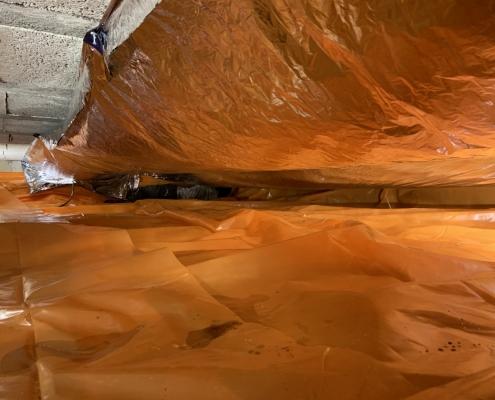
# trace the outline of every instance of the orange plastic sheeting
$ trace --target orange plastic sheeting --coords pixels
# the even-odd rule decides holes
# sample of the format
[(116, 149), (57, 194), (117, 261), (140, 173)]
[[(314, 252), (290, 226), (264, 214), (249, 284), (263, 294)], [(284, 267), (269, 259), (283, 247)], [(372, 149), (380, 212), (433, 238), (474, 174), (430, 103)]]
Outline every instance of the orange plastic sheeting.
[[(213, 203), (178, 201), (146, 201), (133, 204), (51, 207), (24, 216), (24, 223), (0, 223), (0, 397), (7, 399), (149, 399), (200, 400), (320, 399), (415, 400), (436, 399), (489, 399), (495, 397), (495, 317), (495, 236), (493, 211), (387, 210), (282, 206), (261, 202), (256, 209), (245, 209), (242, 203)], [(51, 219), (66, 223), (44, 224), (38, 221)]]
[[(66, 205), (103, 204), (107, 197), (98, 194), (79, 186), (64, 186), (34, 194), (30, 194), (30, 190), (22, 173), (0, 173), (0, 208), (7, 209), (10, 202), (16, 202), (17, 205), (23, 203), (25, 207), (35, 208)], [(7, 199), (10, 199), (8, 204)]]
[(411, 185), (471, 185), (495, 183), (494, 87), (495, 69), (495, 5), (494, 1), (426, 0), (401, 1), (341, 0), (211, 0), (195, 1), (170, 0), (161, 2), (124, 44), (104, 58), (86, 46), (85, 59), (90, 71), (92, 87), (85, 100), (85, 105), (49, 158), (63, 171), (78, 178), (88, 178), (103, 173), (141, 171), (198, 173), (211, 182), (224, 182), (241, 186), (327, 187), (335, 184)]

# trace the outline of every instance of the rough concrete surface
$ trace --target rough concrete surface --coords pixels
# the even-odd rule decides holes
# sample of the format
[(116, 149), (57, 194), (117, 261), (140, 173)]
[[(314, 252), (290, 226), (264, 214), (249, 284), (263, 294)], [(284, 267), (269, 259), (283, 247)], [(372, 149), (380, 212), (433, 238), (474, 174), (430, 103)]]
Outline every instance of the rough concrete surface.
[(77, 38), (11, 27), (0, 26), (0, 53), (5, 61), (0, 67), (0, 79), (2, 83), (15, 83), (38, 88), (63, 87), (73, 87), (79, 68), (82, 41)]
[(33, 117), (27, 118), (7, 116), (0, 116), (0, 121), (2, 121), (3, 127), (5, 133), (15, 133), (29, 135), (39, 134), (51, 136), (57, 134), (62, 134), (64, 120), (37, 118)]
[(61, 96), (52, 94), (50, 90), (8, 90), (5, 97), (6, 107), (8, 114), (13, 115), (27, 117), (40, 117), (60, 119), (67, 112), (67, 104), (71, 101), (71, 96)]
[[(0, 117), (6, 115), (8, 110), (7, 111), (8, 108), (6, 103), (7, 101), (7, 96), (8, 96), (5, 90), (2, 90), (2, 88), (0, 88)], [(1, 134), (1, 130), (0, 132)]]
[[(0, 143), (25, 144), (31, 142), (33, 134), (40, 134), (53, 139), (58, 139), (64, 130), (79, 71), (83, 35), (90, 29), (96, 26), (112, 0), (0, 0)], [(159, 0), (126, 0), (124, 18), (119, 15), (115, 16), (114, 39), (118, 45), (120, 38), (126, 38), (129, 32), (133, 31)], [(12, 167), (0, 163), (0, 171)]]
[(0, 144), (5, 143), (27, 144), (29, 144), (33, 142), (33, 137), (32, 135), (20, 134), (0, 134)]
[(32, 134), (41, 134), (54, 138), (63, 132), (63, 122), (67, 117), (70, 103), (78, 76), (83, 36), (88, 30), (97, 25), (111, 0), (39, 0), (35, 1), (13, 0), (0, 0), (0, 143), (7, 141), (15, 143), (23, 143), (32, 139)]
[(73, 16), (50, 12), (43, 9), (28, 8), (20, 6), (10, 5), (0, 2), (0, 25), (23, 28), (36, 31), (52, 33), (69, 36), (74, 36), (79, 38), (83, 37), (86, 32), (97, 25), (97, 21), (87, 19)]
[(35, 1), (13, 0), (0, 0), (0, 2), (12, 5), (22, 6), (27, 8), (40, 9), (56, 13), (60, 13), (95, 20), (99, 20), (104, 13), (110, 1), (111, 0), (39, 0)]

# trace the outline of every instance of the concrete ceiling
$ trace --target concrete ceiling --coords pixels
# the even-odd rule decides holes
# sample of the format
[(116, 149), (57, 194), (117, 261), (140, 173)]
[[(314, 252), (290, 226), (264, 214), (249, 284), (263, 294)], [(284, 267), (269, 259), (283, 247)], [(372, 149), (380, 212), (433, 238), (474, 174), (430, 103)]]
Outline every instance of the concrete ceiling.
[(62, 132), (78, 73), (83, 37), (86, 31), (96, 26), (111, 0), (43, 0), (33, 1), (11, 0), (0, 0), (0, 142), (29, 143), (35, 133), (56, 137)]

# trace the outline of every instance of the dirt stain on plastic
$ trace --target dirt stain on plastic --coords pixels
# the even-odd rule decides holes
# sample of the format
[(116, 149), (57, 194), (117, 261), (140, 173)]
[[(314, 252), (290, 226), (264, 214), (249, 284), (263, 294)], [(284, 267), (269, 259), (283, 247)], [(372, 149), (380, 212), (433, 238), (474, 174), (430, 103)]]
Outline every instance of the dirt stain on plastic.
[(237, 321), (230, 321), (220, 324), (215, 324), (211, 325), (206, 328), (189, 332), (186, 339), (186, 344), (191, 348), (203, 348), (207, 346), (214, 340), (222, 336), (233, 329), (237, 328), (241, 323)]

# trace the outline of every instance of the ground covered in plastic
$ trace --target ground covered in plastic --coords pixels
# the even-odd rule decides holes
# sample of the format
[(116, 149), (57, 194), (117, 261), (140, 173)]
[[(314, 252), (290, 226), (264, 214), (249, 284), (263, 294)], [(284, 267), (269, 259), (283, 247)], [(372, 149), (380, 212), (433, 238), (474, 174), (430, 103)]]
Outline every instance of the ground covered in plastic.
[(380, 209), (334, 207), (267, 202), (142, 201), (130, 204), (103, 204), (100, 197), (77, 189), (71, 204), (63, 208), (56, 192), (42, 197), (24, 197), (22, 185), (10, 176), (1, 178), (0, 203), (0, 398), (7, 399), (252, 399), (489, 399), (495, 397), (495, 231), (493, 210)]

